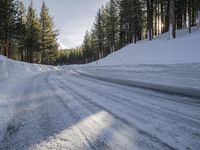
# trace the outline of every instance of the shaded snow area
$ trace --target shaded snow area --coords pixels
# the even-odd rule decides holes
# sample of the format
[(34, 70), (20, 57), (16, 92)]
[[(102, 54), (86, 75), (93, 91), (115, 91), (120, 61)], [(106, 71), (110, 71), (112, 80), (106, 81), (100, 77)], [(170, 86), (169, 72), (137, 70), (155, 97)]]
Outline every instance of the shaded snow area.
[[(56, 67), (30, 64), (10, 60), (0, 55), (0, 150), (66, 150), (70, 149), (75, 150), (200, 150), (200, 62), (199, 58), (200, 36), (200, 31), (195, 31), (190, 35), (185, 35), (186, 31), (183, 30), (178, 32), (178, 38), (169, 42), (166, 34), (150, 42), (143, 41), (135, 45), (131, 44), (115, 53), (110, 55), (99, 62), (85, 65), (75, 65), (60, 67)], [(167, 47), (169, 48), (169, 53), (165, 52)]]

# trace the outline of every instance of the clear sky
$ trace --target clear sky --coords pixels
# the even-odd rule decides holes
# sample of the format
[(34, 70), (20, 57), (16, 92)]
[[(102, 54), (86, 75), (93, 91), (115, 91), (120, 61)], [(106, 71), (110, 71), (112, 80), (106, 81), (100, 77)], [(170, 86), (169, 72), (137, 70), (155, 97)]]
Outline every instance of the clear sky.
[[(86, 30), (90, 30), (95, 19), (95, 16), (99, 8), (109, 0), (45, 0), (46, 3), (49, 8), (51, 16), (53, 15), (56, 28), (57, 29), (59, 30), (59, 34), (58, 41), (60, 44), (62, 48), (72, 48), (78, 46), (80, 46), (83, 40), (84, 35)], [(43, 0), (33, 0), (35, 8), (39, 11), (40, 11), (41, 5)], [(30, 0), (23, 0), (23, 1), (27, 7), (28, 6), (30, 2)]]

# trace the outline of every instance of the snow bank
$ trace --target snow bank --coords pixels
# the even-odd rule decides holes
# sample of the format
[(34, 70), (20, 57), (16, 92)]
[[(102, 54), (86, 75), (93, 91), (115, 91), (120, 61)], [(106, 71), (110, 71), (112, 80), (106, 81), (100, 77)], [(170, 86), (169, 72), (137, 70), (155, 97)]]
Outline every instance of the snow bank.
[(187, 86), (188, 85), (182, 85), (182, 86), (175, 84), (159, 82), (157, 82), (149, 80), (150, 81), (142, 80), (137, 80), (124, 78), (105, 76), (97, 74), (95, 74), (87, 72), (81, 71), (76, 71), (80, 74), (87, 77), (96, 79), (109, 82), (115, 83), (120, 85), (124, 85), (133, 87), (137, 87), (147, 89), (164, 92), (173, 94), (178, 95), (180, 95), (192, 97), (196, 97), (200, 98), (200, 87), (196, 88)]
[[(193, 28), (193, 30), (192, 34), (188, 34), (186, 29), (181, 30), (177, 32), (177, 38), (172, 40), (169, 40), (169, 34), (167, 33), (157, 37), (153, 41), (149, 41), (145, 40), (137, 43), (128, 45), (120, 50), (114, 53), (109, 55), (103, 59), (102, 59), (98, 61), (98, 65), (102, 66), (103, 65), (107, 66), (108, 65), (121, 65), (142, 64), (168, 64), (189, 63), (195, 63), (200, 62), (200, 31), (195, 28)], [(96, 65), (96, 63), (97, 62), (89, 64), (90, 65)]]
[(44, 65), (33, 64), (22, 62), (12, 60), (7, 58), (3, 56), (0, 56), (0, 80), (11, 79), (16, 79), (24, 77), (28, 75), (37, 73), (45, 71), (54, 70), (58, 68), (56, 67)]
[(4, 56), (0, 55), (0, 60), (5, 60), (7, 58)]

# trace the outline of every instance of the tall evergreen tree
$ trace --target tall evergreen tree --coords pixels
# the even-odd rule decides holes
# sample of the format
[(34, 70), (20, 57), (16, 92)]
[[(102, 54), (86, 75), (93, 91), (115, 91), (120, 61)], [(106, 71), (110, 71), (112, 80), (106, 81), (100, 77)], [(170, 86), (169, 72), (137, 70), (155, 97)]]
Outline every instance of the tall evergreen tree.
[[(39, 20), (37, 16), (34, 8), (33, 7), (33, 1), (31, 0), (31, 2), (28, 8), (28, 10), (26, 22), (26, 33), (24, 43), (25, 41), (26, 56), (26, 61), (31, 62), (38, 62), (38, 56), (34, 56), (34, 54), (35, 52), (38, 53), (40, 49), (40, 34), (41, 30)], [(34, 60), (33, 56), (34, 57), (36, 58)]]
[(86, 63), (90, 62), (93, 55), (92, 50), (90, 44), (90, 34), (87, 30), (84, 37), (84, 39), (82, 48), (83, 50), (83, 54), (85, 57), (85, 63)]
[(26, 10), (24, 5), (22, 1), (19, 1), (18, 6), (17, 18), (16, 20), (17, 36), (16, 40), (17, 38), (17, 44), (18, 42), (17, 46), (20, 56), (20, 60), (23, 61), (24, 61), (24, 57), (25, 53), (24, 48), (25, 50), (25, 43), (26, 27)]
[(90, 47), (92, 51), (92, 61), (99, 59), (98, 58), (98, 54), (96, 42), (97, 40), (95, 32), (96, 31), (92, 28), (90, 32), (90, 44), (89, 42), (90, 46)]
[(120, 33), (122, 46), (133, 42), (136, 43), (137, 41), (142, 39), (142, 34), (144, 26), (144, 19), (145, 15), (143, 9), (143, 7), (144, 3), (140, 0), (128, 0), (130, 1), (125, 0), (121, 0), (120, 3), (120, 28), (121, 26)]
[(96, 35), (96, 42), (97, 48), (99, 52), (98, 51), (99, 55), (99, 59), (101, 59), (104, 55), (104, 47), (105, 33), (104, 26), (104, 22), (102, 14), (102, 10), (104, 9), (99, 9), (99, 11), (97, 13), (96, 19), (94, 25), (94, 31)]
[(114, 52), (117, 46), (117, 44), (119, 37), (119, 16), (118, 12), (119, 12), (118, 8), (118, 4), (116, 0), (111, 0), (111, 1), (107, 3), (105, 10), (105, 34), (108, 47), (109, 48), (111, 53)]
[(55, 62), (57, 54), (58, 46), (57, 42), (57, 38), (56, 38), (58, 34), (56, 30), (54, 30), (54, 26), (53, 19), (50, 15), (49, 12), (49, 10), (46, 5), (44, 1), (41, 9), (40, 18), (41, 32), (40, 37), (41, 41), (40, 45), (41, 55), (41, 62), (45, 64), (53, 64)]
[(3, 52), (2, 53), (6, 56), (10, 58), (11, 56), (11, 48), (12, 40), (16, 35), (15, 21), (16, 17), (16, 8), (15, 1), (13, 0), (1, 0), (0, 3), (0, 37), (1, 47)]

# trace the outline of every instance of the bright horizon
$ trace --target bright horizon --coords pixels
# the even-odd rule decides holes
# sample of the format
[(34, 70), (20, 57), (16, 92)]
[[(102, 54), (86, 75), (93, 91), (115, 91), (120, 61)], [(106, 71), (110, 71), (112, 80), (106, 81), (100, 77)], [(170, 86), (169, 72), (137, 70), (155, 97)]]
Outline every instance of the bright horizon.
[[(59, 31), (58, 42), (59, 43), (61, 48), (73, 48), (81, 45), (85, 34), (86, 30), (90, 30), (95, 20), (95, 17), (98, 10), (101, 6), (105, 4), (108, 0), (78, 0), (67, 0), (69, 1), (63, 0), (59, 0), (59, 2), (54, 0), (45, 0), (47, 6), (48, 6), (50, 13), (50, 15), (54, 17), (54, 22), (56, 27)], [(43, 0), (33, 0), (34, 4), (34, 6), (39, 14), (41, 7)], [(22, 0), (24, 3), (26, 7), (30, 4), (30, 0)]]

